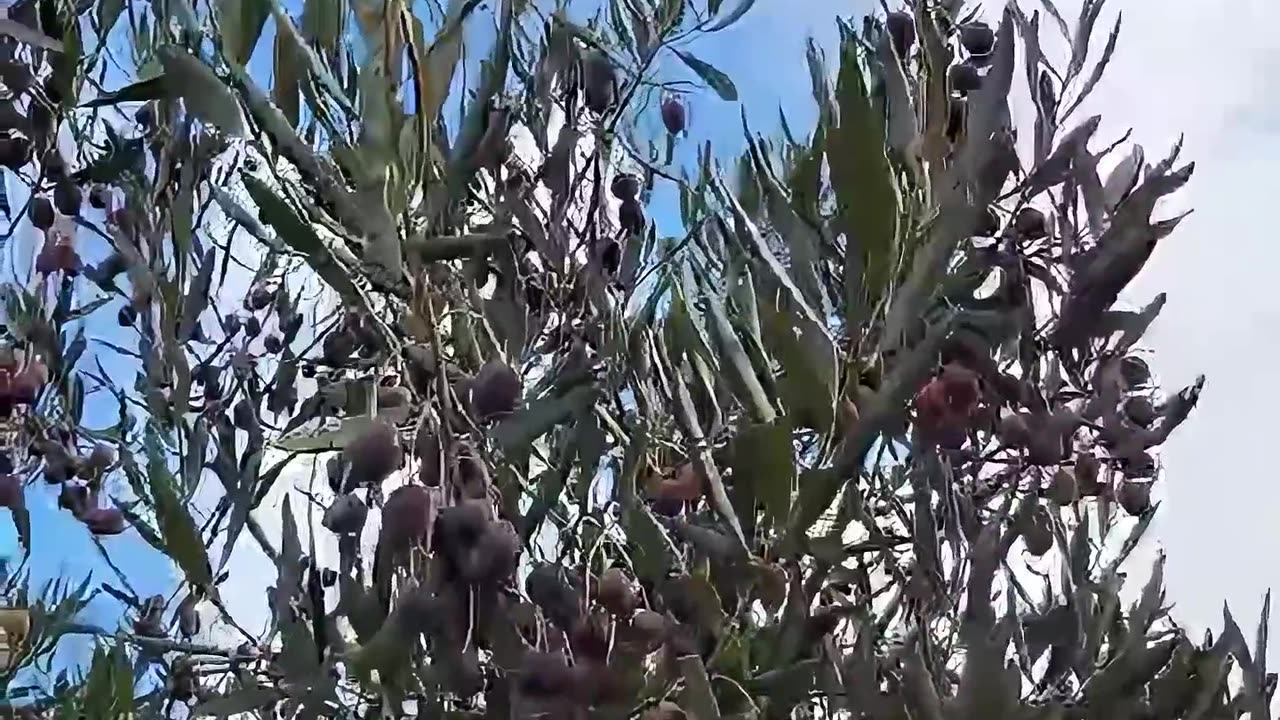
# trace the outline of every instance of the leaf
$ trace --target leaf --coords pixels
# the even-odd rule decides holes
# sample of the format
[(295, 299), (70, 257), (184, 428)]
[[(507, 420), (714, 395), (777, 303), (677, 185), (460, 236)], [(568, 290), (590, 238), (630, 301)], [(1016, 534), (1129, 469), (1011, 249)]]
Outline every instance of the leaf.
[(689, 53), (677, 50), (676, 55), (725, 101), (736, 102), (739, 96), (735, 85), (730, 77), (713, 66)]
[(276, 238), (271, 235), (258, 219), (254, 216), (237, 201), (233, 195), (222, 187), (215, 185), (212, 188), (213, 196), (225, 215), (256, 238), (266, 243), (274, 249), (282, 249), (283, 247)]
[(293, 127), (298, 128), (300, 115), (299, 86), (302, 77), (300, 71), (297, 54), (284, 33), (277, 32), (273, 45), (274, 65), (274, 74), (271, 89), (272, 99)]
[(301, 453), (327, 452), (344, 449), (350, 441), (359, 436), (378, 420), (366, 415), (345, 418), (337, 429), (306, 435), (282, 438), (270, 443), (273, 447), (283, 450)]
[(205, 546), (186, 504), (175, 491), (175, 480), (166, 465), (158, 439), (153, 436), (147, 439), (148, 470), (147, 477), (162, 540), (167, 553), (183, 571), (188, 581), (197, 587), (212, 588), (212, 574)]
[(1115, 51), (1121, 26), (1122, 14), (1118, 14), (1113, 28), (1109, 36), (1101, 57), (1075, 99), (1065, 112), (1064, 117), (1076, 109), (1090, 94), (1101, 78)]
[(298, 55), (305, 59), (312, 76), (327, 92), (330, 98), (350, 115), (357, 115), (356, 111), (347, 95), (326, 64), (305, 40), (278, 0), (265, 0), (270, 2), (270, 9), (276, 20), (277, 32), (285, 35)]
[(190, 714), (195, 717), (206, 717), (210, 716), (227, 717), (260, 709), (282, 698), (278, 690), (268, 687), (243, 687), (227, 694), (202, 701), (191, 710)]
[(55, 52), (63, 52), (64, 44), (58, 40), (7, 17), (0, 17), (0, 36), (8, 36), (26, 44)]
[(248, 63), (262, 34), (270, 10), (265, 0), (221, 0), (219, 4), (218, 23), (223, 45), (223, 54), (230, 61), (242, 66)]
[(790, 515), (793, 497), (796, 487), (796, 472), (791, 428), (783, 419), (769, 423), (755, 423), (742, 428), (733, 440), (733, 478), (735, 487), (741, 487), (750, 492), (763, 504), (766, 514), (776, 525), (785, 522)]
[(170, 93), (183, 99), (186, 109), (203, 122), (212, 126), (231, 137), (244, 137), (246, 133), (245, 121), (238, 102), (227, 86), (203, 62), (175, 44), (161, 47), (157, 52), (165, 71), (164, 79)]
[(1130, 151), (1111, 171), (1104, 184), (1104, 199), (1107, 210), (1113, 212), (1136, 186), (1140, 178), (1144, 160), (1144, 150), (1142, 146), (1135, 144)]
[(696, 720), (719, 720), (721, 716), (719, 708), (712, 690), (706, 668), (701, 658), (697, 655), (689, 655), (677, 659), (680, 669), (685, 681), (681, 704), (689, 709)]
[[(757, 0), (738, 0), (738, 3), (732, 11), (716, 22), (704, 29), (704, 32), (710, 33), (725, 29), (743, 17), (754, 5)], [(714, 14), (715, 10), (710, 11)]]
[(127, 102), (140, 102), (164, 97), (168, 95), (163, 75), (137, 82), (113, 92), (105, 93), (85, 103), (80, 107), (91, 108), (109, 106)]
[(504, 419), (490, 431), (490, 436), (502, 451), (509, 454), (530, 444), (559, 424), (592, 404), (598, 391), (594, 386), (584, 385), (573, 389), (565, 395), (542, 398)]
[(838, 123), (829, 131), (827, 155), (835, 198), (839, 229), (843, 231), (849, 251), (844, 254), (845, 316), (854, 322), (860, 322), (860, 308), (874, 307), (885, 291), (892, 275), (899, 233), (899, 195), (885, 151), (885, 131), (881, 117), (872, 106), (863, 73), (858, 61), (857, 45), (850, 36), (843, 41), (841, 66), (837, 81), (836, 100), (839, 111)]

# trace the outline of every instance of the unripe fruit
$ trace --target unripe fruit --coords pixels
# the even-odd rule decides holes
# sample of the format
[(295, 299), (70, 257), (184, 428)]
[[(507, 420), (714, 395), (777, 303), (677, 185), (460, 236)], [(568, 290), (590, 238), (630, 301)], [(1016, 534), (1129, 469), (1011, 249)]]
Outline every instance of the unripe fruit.
[(322, 519), (322, 525), (333, 533), (341, 535), (352, 535), (359, 534), (363, 528), (368, 514), (368, 508), (362, 500), (353, 494), (347, 493), (336, 498), (334, 502), (325, 512)]
[(970, 55), (984, 56), (990, 53), (994, 47), (995, 39), (995, 33), (987, 24), (980, 22), (971, 22), (960, 26), (960, 43)]
[(1014, 221), (1014, 231), (1019, 238), (1026, 240), (1035, 240), (1047, 236), (1047, 220), (1043, 212), (1033, 207), (1025, 206), (1017, 212)]
[(562, 654), (531, 651), (526, 654), (522, 662), (517, 686), (521, 694), (534, 698), (559, 698), (572, 689), (573, 675)]
[(472, 583), (488, 583), (499, 584), (511, 578), (516, 570), (520, 548), (520, 537), (512, 524), (506, 520), (488, 524), (473, 547), (465, 555), (466, 560), (462, 567), (464, 579)]
[(283, 341), (278, 335), (269, 335), (264, 340), (264, 348), (268, 354), (277, 354), (281, 352), (283, 348)]
[(260, 320), (254, 316), (250, 316), (244, 320), (246, 321), (244, 325), (246, 332), (249, 336), (255, 336), (259, 334), (262, 329)]
[(666, 617), (652, 610), (641, 609), (631, 618), (631, 627), (639, 637), (643, 639), (647, 649), (650, 653), (661, 646), (666, 637), (668, 629), (668, 622)]
[(449, 553), (454, 557), (462, 557), (463, 551), (474, 546), (488, 528), (488, 514), (482, 505), (474, 503), (465, 503), (442, 508), (435, 522), (433, 546)]
[(1150, 489), (1151, 491), (1151, 482), (1137, 482), (1126, 480), (1121, 482), (1117, 490), (1116, 499), (1127, 514), (1138, 518), (1148, 512), (1151, 506)]
[(67, 510), (77, 519), (81, 519), (86, 512), (90, 510), (92, 505), (89, 491), (86, 486), (67, 483), (61, 487), (57, 501), (59, 508)]
[(661, 101), (660, 112), (664, 126), (669, 134), (677, 135), (685, 130), (687, 121), (685, 105), (676, 95), (669, 95)]
[(250, 291), (244, 303), (246, 309), (254, 311), (262, 310), (268, 307), (275, 299), (275, 292), (268, 288), (262, 285), (255, 285)]
[(585, 615), (578, 618), (569, 632), (569, 640), (575, 659), (584, 658), (599, 662), (607, 659), (609, 647), (609, 638), (608, 621), (600, 615)]

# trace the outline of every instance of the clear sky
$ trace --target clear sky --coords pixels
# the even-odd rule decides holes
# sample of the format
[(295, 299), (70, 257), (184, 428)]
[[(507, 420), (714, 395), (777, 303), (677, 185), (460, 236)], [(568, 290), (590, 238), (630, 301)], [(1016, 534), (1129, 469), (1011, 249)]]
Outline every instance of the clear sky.
[[(1249, 634), (1266, 587), (1280, 585), (1280, 568), (1261, 560), (1280, 552), (1280, 535), (1271, 524), (1273, 508), (1280, 507), (1280, 490), (1272, 487), (1268, 435), (1280, 394), (1271, 365), (1280, 306), (1272, 274), (1279, 257), (1270, 214), (1280, 156), (1280, 46), (1272, 31), (1280, 24), (1280, 4), (1272, 0), (1241, 0), (1221, 7), (1198, 0), (1111, 0), (1098, 24), (1107, 28), (1118, 10), (1125, 14), (1119, 48), (1085, 115), (1100, 111), (1105, 119), (1098, 137), (1109, 141), (1131, 126), (1150, 156), (1163, 154), (1180, 133), (1187, 133), (1184, 157), (1198, 162), (1196, 177), (1176, 202), (1197, 210), (1161, 247), (1126, 299), (1140, 305), (1162, 290), (1170, 299), (1148, 339), (1160, 377), (1171, 389), (1188, 383), (1201, 371), (1210, 378), (1199, 409), (1165, 447), (1165, 479), (1157, 493), (1163, 501), (1153, 535), (1168, 551), (1167, 579), (1175, 616), (1195, 630), (1220, 627), (1220, 603), (1226, 598)], [(689, 48), (733, 77), (755, 130), (776, 132), (779, 103), (797, 131), (812, 125), (814, 115), (804, 51), (809, 33), (830, 48), (836, 39), (835, 16), (865, 13), (870, 3), (828, 0), (762, 0), (738, 25)], [(36, 531), (34, 566), (41, 576), (97, 569), (102, 580), (109, 577), (80, 526), (57, 511), (51, 492), (36, 486), (28, 495)], [(742, 151), (738, 107), (705, 93), (693, 99), (690, 142), (711, 139), (721, 158)], [(143, 593), (167, 583), (168, 572), (135, 536), (107, 540)], [(261, 590), (273, 580), (261, 559), (243, 558), (253, 567), (230, 580), (246, 590), (245, 603), (261, 604)], [(117, 334), (109, 312), (89, 335)], [(17, 248), (35, 246), (29, 227), (14, 237)], [(1057, 0), (1064, 16), (1075, 17), (1078, 0)], [(94, 619), (111, 625), (114, 609), (103, 607)], [(661, 231), (669, 221), (659, 209), (653, 213)], [(988, 16), (994, 19), (1002, 2), (988, 2)], [(1037, 0), (1021, 0), (1028, 12), (1041, 7)], [(0, 522), (0, 543), (13, 534)], [(1015, 106), (1015, 115), (1026, 116), (1027, 108)], [(13, 193), (14, 208), (21, 206), (21, 195)]]

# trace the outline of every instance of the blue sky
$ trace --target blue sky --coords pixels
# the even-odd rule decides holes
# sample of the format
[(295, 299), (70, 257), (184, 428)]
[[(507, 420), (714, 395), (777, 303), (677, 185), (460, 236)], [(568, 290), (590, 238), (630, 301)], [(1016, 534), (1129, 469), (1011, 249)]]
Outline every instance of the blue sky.
[[(1280, 389), (1271, 377), (1280, 307), (1271, 273), (1280, 258), (1268, 226), (1275, 186), (1274, 168), (1280, 165), (1280, 108), (1275, 101), (1280, 67), (1280, 48), (1270, 36), (1280, 13), (1272, 0), (1247, 0), (1234, 4), (1232, 13), (1206, 13), (1196, 0), (1112, 0), (1100, 24), (1107, 24), (1117, 8), (1125, 11), (1125, 30), (1109, 73), (1085, 111), (1104, 113), (1102, 136), (1112, 138), (1130, 126), (1152, 156), (1163, 153), (1180, 131), (1187, 133), (1186, 157), (1201, 162), (1196, 179), (1178, 202), (1198, 209), (1161, 250), (1125, 298), (1139, 305), (1163, 289), (1171, 294), (1169, 304), (1150, 335), (1156, 369), (1170, 386), (1188, 383), (1200, 371), (1210, 376), (1202, 407), (1171, 441), (1165, 454), (1167, 476), (1158, 493), (1166, 500), (1155, 526), (1156, 537), (1170, 552), (1167, 575), (1176, 616), (1194, 628), (1218, 627), (1223, 596), (1252, 624), (1263, 588), (1280, 584), (1280, 571), (1254, 561), (1280, 552), (1280, 537), (1270, 516), (1280, 499), (1267, 453)], [(835, 16), (865, 13), (869, 2), (759, 0), (755, 8), (733, 28), (696, 42), (690, 49), (734, 78), (754, 130), (774, 133), (780, 103), (797, 132), (812, 125), (814, 114), (804, 50), (808, 34), (830, 48), (836, 40)], [(81, 526), (57, 510), (51, 490), (36, 484), (28, 492), (36, 537), (31, 565), (38, 576), (81, 575), (93, 569), (102, 580), (111, 578)], [(743, 150), (738, 103), (726, 103), (707, 92), (692, 98), (690, 133), (678, 156), (687, 160), (696, 144), (710, 138), (718, 156), (730, 159)], [(170, 584), (169, 567), (134, 535), (105, 540), (114, 557), (144, 595)], [(663, 234), (679, 231), (670, 194), (657, 193), (651, 212)], [(102, 311), (88, 330), (90, 336), (120, 340), (112, 311)], [(20, 256), (39, 244), (30, 227), (20, 227), (9, 247)], [(260, 77), (269, 77), (270, 28), (250, 68)], [(114, 408), (90, 404), (89, 424), (113, 421)], [(120, 611), (102, 602), (91, 619), (111, 626)], [(108, 368), (131, 378), (132, 369), (108, 351), (100, 354)], [(271, 580), (249, 571), (237, 580), (256, 593)], [(82, 245), (84, 255), (95, 258), (104, 250), (91, 239)], [(1073, 18), (1079, 2), (1059, 0), (1063, 13)], [(11, 198), (16, 211), (24, 197), (10, 181)], [(0, 544), (13, 541), (9, 526), (0, 523)], [(673, 57), (664, 69), (690, 77)], [(1227, 37), (1230, 53), (1217, 50)], [(1229, 314), (1216, 309), (1229, 301)]]

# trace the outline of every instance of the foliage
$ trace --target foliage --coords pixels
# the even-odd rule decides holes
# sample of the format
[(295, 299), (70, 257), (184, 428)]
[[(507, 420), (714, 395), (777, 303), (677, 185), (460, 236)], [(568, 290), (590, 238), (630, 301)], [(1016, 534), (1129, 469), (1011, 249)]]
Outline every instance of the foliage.
[[(274, 0), (67, 3), (19, 0), (3, 28), (0, 161), (34, 188), (24, 214), (44, 235), (30, 283), (4, 288), (12, 346), (0, 360), (0, 384), (16, 437), (2, 495), (27, 543), (24, 494), (57, 487), (60, 505), (99, 537), (135, 533), (172, 560), (184, 581), (173, 598), (121, 595), (134, 612), (119, 632), (76, 624), (79, 607), (58, 604), (12, 672), (38, 661), (62, 632), (102, 638), (82, 679), (31, 692), (29, 713), (93, 717), (255, 714), (291, 718), (567, 714), (665, 719), (848, 714), (869, 717), (1263, 717), (1271, 701), (1265, 618), (1251, 647), (1228, 612), (1223, 635), (1196, 645), (1167, 617), (1160, 562), (1128, 608), (1121, 569), (1151, 522), (1159, 447), (1192, 410), (1204, 382), (1161, 396), (1136, 345), (1164, 301), (1133, 312), (1113, 305), (1178, 219), (1153, 220), (1155, 205), (1190, 179), (1176, 151), (1148, 165), (1139, 146), (1098, 148), (1098, 119), (1072, 117), (1101, 77), (1116, 42), (1089, 53), (1102, 0), (1086, 0), (1074, 31), (1049, 1), (1045, 12), (1071, 42), (1065, 71), (1040, 51), (1040, 17), (1010, 5), (992, 27), (952, 0), (843, 25), (834, 62), (816, 45), (808, 53), (819, 120), (810, 133), (770, 140), (743, 125), (746, 150), (728, 174), (708, 146), (693, 167), (674, 162), (691, 84), (658, 70), (682, 67), (723, 101), (738, 100), (734, 80), (696, 55), (697, 37), (731, 30), (753, 2), (613, 0), (586, 17), (520, 0), (412, 6), (396, 0), (306, 0), (299, 15)], [(275, 567), (265, 636), (244, 630), (227, 609), (232, 555), (251, 538)], [(131, 387), (104, 369), (84, 330), (113, 313), (132, 345), (104, 345), (138, 363)], [(1021, 74), (1035, 106), (1029, 157), (1018, 157), (1009, 97)], [(469, 30), (492, 22), (498, 28), (477, 78), (462, 71)], [(103, 87), (118, 35), (128, 37), (137, 77)], [(113, 427), (86, 427), (89, 400), (119, 407)], [(667, 137), (642, 139), (638, 118), (657, 112)], [(676, 188), (679, 211), (653, 203), (656, 183)], [(270, 58), (269, 87), (253, 58)]]

